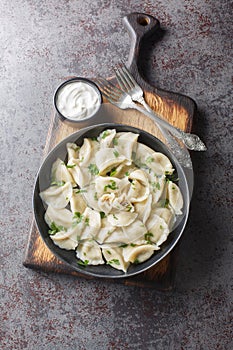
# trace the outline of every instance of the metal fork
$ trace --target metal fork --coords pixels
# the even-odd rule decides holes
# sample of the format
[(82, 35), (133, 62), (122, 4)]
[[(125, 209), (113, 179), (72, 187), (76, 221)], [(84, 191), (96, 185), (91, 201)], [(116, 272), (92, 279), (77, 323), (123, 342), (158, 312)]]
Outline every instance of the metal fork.
[[(115, 73), (118, 83), (122, 90), (126, 92), (131, 96), (132, 100), (137, 102), (144, 106), (144, 107), (148, 112), (155, 113), (146, 102), (144, 98), (144, 93), (142, 89), (138, 84), (132, 75), (123, 63), (114, 68)], [(166, 143), (169, 147), (172, 152), (177, 158), (181, 165), (188, 168), (192, 168), (192, 162), (188, 151), (184, 143), (179, 143), (175, 138), (169, 131), (162, 127), (157, 123), (156, 124), (159, 130), (165, 139)]]
[(157, 114), (151, 112), (140, 106), (134, 102), (129, 94), (116, 87), (116, 86), (102, 77), (97, 77), (96, 82), (103, 94), (108, 100), (111, 103), (121, 109), (135, 109), (146, 115), (155, 122), (170, 132), (184, 143), (188, 149), (198, 151), (205, 151), (206, 147), (197, 135), (193, 134), (187, 133), (173, 126), (164, 120), (160, 118)]

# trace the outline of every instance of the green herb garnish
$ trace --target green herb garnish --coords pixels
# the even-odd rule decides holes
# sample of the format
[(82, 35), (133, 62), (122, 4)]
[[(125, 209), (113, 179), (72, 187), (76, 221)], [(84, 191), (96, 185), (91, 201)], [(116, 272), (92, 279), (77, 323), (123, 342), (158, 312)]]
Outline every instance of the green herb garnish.
[(166, 182), (172, 181), (173, 182), (178, 182), (179, 180), (179, 179), (176, 174), (170, 174), (169, 171), (165, 171), (165, 173), (166, 179), (165, 177)]
[(76, 164), (68, 165), (67, 163), (66, 167), (69, 168), (73, 168), (77, 165)]
[(153, 162), (154, 162), (154, 158), (150, 156), (146, 158), (146, 163), (150, 163), (149, 164)]
[(88, 265), (89, 261), (90, 260), (83, 260), (85, 261), (79, 260), (77, 263), (81, 266), (86, 267)]
[(102, 219), (106, 217), (106, 214), (102, 211), (101, 210), (100, 215), (101, 219)]
[(50, 226), (50, 230), (47, 232), (51, 235), (54, 235), (58, 232), (67, 230), (62, 226), (56, 225), (55, 222), (52, 222)]
[(89, 172), (93, 175), (98, 175), (99, 174), (99, 170), (96, 165), (97, 164), (91, 164), (88, 166)]
[(110, 183), (109, 184), (104, 186), (104, 191), (107, 191), (107, 189), (115, 190), (119, 188), (116, 186), (116, 182), (114, 180), (110, 180)]
[(119, 266), (120, 265), (120, 261), (117, 259), (113, 259), (109, 261), (108, 260), (107, 264), (114, 264)]
[(156, 189), (160, 190), (161, 188), (160, 183), (158, 182), (152, 182), (151, 184), (153, 188), (153, 191), (157, 190)]
[(75, 212), (73, 218), (74, 221), (75, 219), (75, 224), (77, 224), (81, 223), (81, 222), (83, 219), (83, 215), (79, 212)]
[(109, 176), (111, 177), (115, 176), (117, 172), (116, 168), (113, 168), (110, 172)]
[(53, 181), (52, 180), (51, 185), (55, 185), (60, 187), (65, 185), (65, 182), (63, 181)]
[(132, 207), (129, 203), (126, 207), (126, 211), (129, 212), (130, 212), (133, 207), (133, 205)]
[(123, 248), (129, 247), (128, 246), (128, 244), (123, 244), (118, 247)]
[(153, 233), (149, 232), (147, 232), (144, 236), (144, 237), (147, 242), (147, 244), (151, 244), (152, 242), (151, 241), (151, 237), (153, 237)]
[(115, 138), (113, 140), (113, 145), (116, 146), (118, 145), (118, 140), (119, 139)]
[(113, 153), (116, 158), (119, 157), (119, 152), (116, 150), (114, 150)]
[(85, 218), (85, 225), (88, 226), (89, 226), (89, 218)]
[(87, 190), (83, 189), (78, 189), (74, 191), (76, 192), (74, 193), (78, 194), (87, 192)]
[(109, 135), (109, 131), (106, 130), (102, 133), (101, 138), (104, 139)]

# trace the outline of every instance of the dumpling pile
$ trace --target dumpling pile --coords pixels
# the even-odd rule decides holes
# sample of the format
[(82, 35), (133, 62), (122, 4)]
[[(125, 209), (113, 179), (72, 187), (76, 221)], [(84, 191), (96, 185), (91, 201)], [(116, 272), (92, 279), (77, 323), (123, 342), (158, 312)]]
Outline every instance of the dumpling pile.
[(81, 147), (69, 142), (66, 147), (68, 156), (67, 163), (58, 158), (54, 163), (51, 170), (51, 186), (40, 193), (40, 197), (47, 206), (45, 220), (49, 227), (49, 234), (55, 245), (67, 250), (75, 250), (79, 265), (91, 265), (108, 264), (112, 267), (126, 272), (131, 263), (138, 264), (148, 260), (167, 238), (172, 229), (177, 215), (182, 214), (183, 200), (180, 189), (171, 179), (174, 170), (170, 161), (164, 154), (156, 152), (145, 145), (137, 141), (139, 135), (131, 132), (118, 132), (114, 129), (106, 129), (96, 139), (85, 138)]

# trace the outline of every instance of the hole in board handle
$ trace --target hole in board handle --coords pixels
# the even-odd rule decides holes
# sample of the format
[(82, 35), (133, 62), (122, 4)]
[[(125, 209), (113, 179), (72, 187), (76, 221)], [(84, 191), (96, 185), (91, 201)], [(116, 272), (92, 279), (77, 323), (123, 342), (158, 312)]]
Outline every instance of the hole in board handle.
[(144, 16), (140, 16), (140, 18), (139, 16), (137, 20), (138, 24), (139, 24), (143, 26), (147, 26), (150, 22), (150, 19), (148, 17)]

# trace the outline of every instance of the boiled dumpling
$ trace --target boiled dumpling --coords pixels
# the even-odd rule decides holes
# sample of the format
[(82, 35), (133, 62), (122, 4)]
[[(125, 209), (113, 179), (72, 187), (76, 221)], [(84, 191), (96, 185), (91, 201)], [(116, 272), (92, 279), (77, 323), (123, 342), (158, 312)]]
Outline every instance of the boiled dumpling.
[(51, 223), (54, 222), (57, 226), (61, 226), (65, 228), (68, 228), (72, 226), (72, 222), (73, 214), (70, 210), (66, 209), (56, 209), (49, 205), (46, 211), (45, 216), (45, 220), (48, 225), (51, 226)]
[(43, 201), (48, 205), (50, 205), (55, 208), (65, 208), (69, 202), (72, 196), (72, 187), (71, 183), (68, 182), (61, 186), (56, 186), (58, 185), (51, 186), (47, 189), (41, 192), (40, 191), (40, 196)]
[(87, 168), (83, 167), (80, 166), (80, 161), (72, 158), (69, 162), (68, 164), (69, 168), (69, 172), (70, 172), (76, 184), (81, 188), (89, 184), (91, 179), (91, 175)]
[(119, 154), (119, 153), (116, 149), (112, 148), (105, 148), (101, 149), (97, 152), (95, 157), (96, 161), (96, 165), (99, 171), (100, 176), (101, 175), (104, 175), (114, 167), (122, 163), (125, 159), (125, 157)]
[(154, 213), (153, 212), (147, 221), (146, 224), (147, 230), (148, 228), (147, 236), (145, 236), (146, 240), (148, 240), (149, 242), (156, 243), (158, 247), (159, 246), (166, 240), (169, 233), (168, 225), (167, 224), (164, 219), (160, 217)]
[(129, 179), (131, 180), (131, 184), (130, 189), (128, 193), (128, 197), (132, 203), (139, 202), (141, 202), (148, 198), (149, 194), (149, 183), (148, 179), (146, 175), (141, 169), (138, 169), (134, 171), (129, 175)]
[(165, 221), (168, 226), (169, 230), (173, 227), (175, 219), (175, 218), (174, 214), (172, 210), (167, 208), (159, 208), (159, 207), (154, 209), (154, 213), (160, 217)]
[(136, 219), (138, 215), (137, 213), (133, 212), (126, 212), (122, 211), (115, 214), (109, 214), (107, 218), (109, 223), (113, 226), (120, 227), (124, 226), (128, 226), (133, 223)]
[(119, 179), (115, 177), (107, 176), (98, 176), (95, 180), (96, 191), (98, 196), (101, 196), (102, 194), (111, 193), (121, 193), (129, 186), (129, 182), (127, 178)]
[(138, 214), (138, 219), (139, 219), (145, 224), (147, 220), (150, 215), (152, 206), (152, 195), (150, 194), (145, 200), (140, 202), (134, 203), (134, 205), (135, 209)]
[(126, 227), (123, 226), (122, 229), (127, 239), (125, 243), (129, 243), (142, 244), (144, 241), (144, 237), (147, 232), (147, 228), (143, 223), (143, 222), (137, 219), (136, 220)]
[(79, 162), (83, 165), (81, 166), (86, 166), (88, 163), (91, 156), (92, 149), (91, 140), (84, 138), (83, 144), (80, 149), (79, 152)]
[(87, 207), (83, 213), (82, 216), (83, 218), (84, 228), (80, 237), (82, 240), (85, 239), (95, 238), (98, 234), (99, 230), (101, 226), (101, 220), (99, 212), (96, 211)]
[(174, 183), (170, 181), (169, 182), (167, 188), (167, 195), (169, 203), (177, 215), (182, 214), (182, 212), (181, 210), (183, 206), (183, 198), (180, 190), (178, 186)]
[(114, 129), (109, 129), (105, 130), (99, 135), (98, 139), (101, 148), (109, 148), (112, 144), (115, 141), (113, 141), (116, 134), (116, 130)]
[(124, 248), (106, 248), (108, 249), (103, 248), (102, 250), (104, 257), (106, 260), (108, 265), (109, 265), (115, 268), (116, 269), (126, 272), (129, 265), (129, 262), (125, 262), (122, 255), (122, 249)]
[(63, 249), (70, 250), (74, 250), (78, 245), (78, 233), (77, 228), (72, 228), (66, 231), (60, 231), (55, 234), (50, 236), (54, 243), (56, 245)]
[[(125, 232), (123, 231), (121, 227), (116, 228), (115, 226), (114, 229), (109, 235), (108, 235), (104, 241), (104, 243), (114, 244), (117, 243), (118, 245), (127, 244), (129, 243), (129, 239)], [(111, 227), (113, 227), (112, 224)]]
[(95, 241), (91, 240), (87, 240), (79, 244), (76, 250), (76, 256), (88, 265), (97, 265), (104, 264), (104, 260), (103, 259), (101, 250), (99, 246)]
[(156, 175), (162, 175), (166, 173), (172, 174), (174, 170), (170, 161), (167, 156), (159, 152), (156, 152), (150, 148), (143, 144), (139, 143), (138, 144), (138, 145), (135, 157), (135, 162), (138, 166), (146, 169), (147, 168), (151, 169)]
[(115, 147), (118, 153), (122, 155), (126, 158), (125, 164), (129, 166), (132, 162), (132, 153), (136, 146), (136, 143), (139, 135), (131, 132), (124, 132), (117, 138), (116, 139)]
[(79, 149), (81, 148), (74, 143), (67, 143), (66, 146), (67, 151), (68, 155), (68, 161), (73, 158), (77, 159), (79, 156)]
[(114, 193), (108, 193), (101, 195), (98, 200), (98, 204), (99, 210), (103, 212), (108, 215), (112, 210), (113, 206), (113, 203), (116, 197)]
[(73, 189), (72, 195), (70, 199), (70, 206), (71, 210), (73, 213), (78, 212), (83, 213), (84, 211), (87, 206), (86, 202), (83, 197), (82, 193), (85, 192), (85, 189)]
[(133, 203), (137, 202), (141, 202), (148, 198), (149, 194), (149, 187), (144, 186), (142, 183), (135, 179), (133, 179), (128, 194), (128, 199)]
[(166, 179), (165, 175), (163, 175), (158, 177), (154, 175), (155, 176), (151, 177), (150, 184), (151, 191), (153, 198), (153, 202), (154, 204), (158, 202), (163, 196), (166, 196), (166, 188), (165, 190)]
[(74, 182), (74, 180), (68, 169), (65, 164), (62, 160), (58, 158), (53, 164), (52, 166), (51, 175), (52, 183), (60, 185), (65, 182), (69, 182), (73, 184)]
[(90, 183), (90, 185), (88, 185), (85, 187), (85, 191), (82, 194), (85, 200), (89, 207), (96, 210), (97, 211), (101, 211), (98, 204), (98, 196), (95, 187), (95, 183)]
[(144, 244), (146, 245), (134, 246), (128, 245), (127, 247), (123, 248), (123, 257), (126, 262), (136, 263), (141, 263), (147, 260), (153, 255), (154, 251), (160, 249), (154, 245), (148, 244)]
[(115, 229), (115, 227), (111, 225), (107, 219), (107, 217), (106, 217), (101, 220), (101, 225), (100, 229), (98, 233), (95, 237), (95, 240), (99, 243), (101, 244), (105, 242)]
[(174, 170), (170, 161), (168, 157), (163, 154), (159, 152), (155, 152), (147, 158), (145, 160), (146, 163), (149, 168), (157, 175), (162, 175), (166, 173), (167, 174), (172, 174)]

